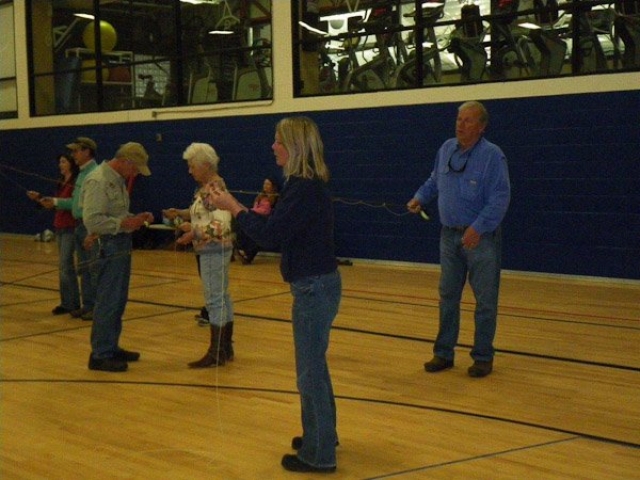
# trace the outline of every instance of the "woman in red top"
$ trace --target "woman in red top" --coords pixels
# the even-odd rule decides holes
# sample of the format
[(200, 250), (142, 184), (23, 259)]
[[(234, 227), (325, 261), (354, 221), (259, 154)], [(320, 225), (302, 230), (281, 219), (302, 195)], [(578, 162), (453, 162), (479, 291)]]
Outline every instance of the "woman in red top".
[[(75, 263), (75, 253), (74, 230), (76, 222), (70, 210), (56, 210), (54, 218), (54, 225), (59, 253), (59, 284), (61, 303), (52, 310), (53, 315), (58, 315), (70, 312), (80, 308), (80, 295)], [(55, 196), (59, 198), (71, 198), (73, 191), (75, 180), (79, 172), (79, 168), (73, 159), (65, 154), (61, 154), (57, 158), (61, 175), (58, 181), (58, 188)], [(30, 191), (26, 194), (32, 199), (42, 204), (42, 195), (34, 191)]]

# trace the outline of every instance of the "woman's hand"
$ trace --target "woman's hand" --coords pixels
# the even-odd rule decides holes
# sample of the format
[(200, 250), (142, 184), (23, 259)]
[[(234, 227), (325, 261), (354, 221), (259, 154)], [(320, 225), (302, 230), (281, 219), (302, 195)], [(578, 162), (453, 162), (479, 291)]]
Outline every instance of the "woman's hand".
[(189, 231), (185, 233), (176, 239), (176, 244), (181, 245), (187, 245), (191, 243), (192, 243), (195, 238), (195, 230), (189, 230)]
[(217, 208), (230, 211), (235, 218), (241, 211), (248, 211), (246, 207), (239, 203), (235, 197), (225, 189), (213, 184), (207, 184), (206, 189), (207, 202)]
[(182, 223), (176, 227), (176, 229), (182, 232), (190, 232), (192, 229), (191, 223), (189, 222), (184, 222)]
[(162, 211), (162, 215), (166, 218), (170, 220), (172, 220), (176, 219), (179, 215), (179, 210), (175, 208), (169, 208), (167, 209), (163, 209)]
[(27, 195), (31, 200), (39, 202), (42, 197), (42, 196), (39, 192), (33, 191), (27, 191)]

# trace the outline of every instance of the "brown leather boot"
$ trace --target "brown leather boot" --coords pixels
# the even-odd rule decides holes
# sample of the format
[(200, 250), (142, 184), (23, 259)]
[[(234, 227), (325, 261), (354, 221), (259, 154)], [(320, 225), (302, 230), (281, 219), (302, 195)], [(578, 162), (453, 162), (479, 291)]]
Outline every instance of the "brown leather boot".
[(209, 348), (204, 356), (200, 359), (196, 361), (188, 363), (189, 368), (205, 368), (215, 366), (222, 366), (226, 363), (227, 355), (225, 349), (225, 344), (224, 342), (226, 326), (220, 327), (214, 325), (210, 325), (210, 331), (211, 335)]
[(226, 361), (233, 361), (234, 357), (233, 340), (233, 330), (234, 322), (229, 322), (224, 326), (223, 342), (223, 346), (225, 350), (226, 356)]

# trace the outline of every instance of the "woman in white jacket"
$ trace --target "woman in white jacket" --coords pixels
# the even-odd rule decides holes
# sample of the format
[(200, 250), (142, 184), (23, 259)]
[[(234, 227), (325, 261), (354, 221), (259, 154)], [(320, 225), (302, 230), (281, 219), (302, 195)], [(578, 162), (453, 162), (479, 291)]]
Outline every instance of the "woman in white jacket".
[(207, 203), (204, 188), (207, 184), (214, 183), (221, 188), (225, 188), (224, 180), (218, 174), (219, 157), (211, 145), (203, 143), (193, 143), (183, 152), (183, 158), (187, 161), (189, 172), (198, 184), (190, 209), (181, 210), (176, 212), (184, 221), (177, 227), (184, 233), (176, 242), (182, 245), (193, 244), (194, 252), (199, 255), (200, 275), (203, 287), (205, 302), (209, 314), (210, 332), (210, 346), (202, 358), (188, 364), (190, 368), (201, 368), (224, 365), (228, 361), (233, 360), (234, 353), (232, 344), (233, 328), (233, 304), (228, 290), (229, 278), (229, 270), (234, 241), (232, 227), (232, 217), (229, 211), (218, 209)]

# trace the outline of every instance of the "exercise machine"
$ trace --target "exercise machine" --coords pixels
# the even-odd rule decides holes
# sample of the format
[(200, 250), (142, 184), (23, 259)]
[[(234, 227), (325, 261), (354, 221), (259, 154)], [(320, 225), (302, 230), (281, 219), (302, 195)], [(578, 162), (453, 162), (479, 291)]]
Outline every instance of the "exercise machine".
[(632, 68), (640, 66), (640, 0), (617, 0), (615, 3), (615, 15), (614, 26), (615, 32), (624, 45), (624, 50), (621, 55), (623, 68)]
[(531, 76), (534, 69), (534, 61), (529, 48), (529, 39), (526, 30), (514, 25), (519, 7), (519, 0), (499, 0), (498, 5), (493, 13), (498, 16), (491, 21), (491, 38), (492, 48), (491, 71), (493, 77), (500, 79), (510, 79)]
[(564, 64), (567, 51), (567, 43), (561, 38), (561, 34), (567, 30), (558, 27), (559, 15), (557, 0), (538, 0), (534, 0), (534, 6), (536, 9), (535, 17), (538, 28), (531, 28), (528, 35), (539, 54), (539, 58), (536, 63), (537, 69), (536, 73), (541, 76), (556, 76), (560, 74)]
[(488, 56), (484, 44), (484, 38), (486, 34), (486, 29), (481, 18), (479, 6), (474, 4), (462, 5), (461, 12), (461, 18), (451, 36), (448, 51), (454, 55), (459, 68), (462, 82), (476, 82), (482, 80), (486, 70)]
[[(379, 7), (373, 7), (367, 21), (354, 21), (354, 31), (364, 30), (367, 36), (371, 35), (375, 36), (375, 45), (373, 50), (377, 50), (377, 55), (365, 63), (358, 62), (356, 55), (357, 42), (350, 41), (347, 47), (349, 51), (348, 64), (344, 61), (342, 74), (344, 79), (343, 91), (371, 91), (389, 88), (396, 68), (396, 63), (389, 49), (393, 44), (396, 34), (390, 29), (399, 22), (394, 22), (395, 11), (390, 6), (386, 5)], [(351, 69), (345, 76), (345, 67)], [(363, 44), (363, 51), (366, 46), (366, 40)], [(340, 76), (340, 63), (339, 65), (339, 78)]]
[(594, 21), (602, 10), (598, 12), (594, 12), (591, 6), (582, 6), (578, 5), (578, 10), (573, 12), (577, 18), (573, 19), (573, 24), (574, 30), (572, 33), (574, 49), (574, 61), (577, 73), (587, 73), (607, 70), (606, 58), (601, 44), (598, 38), (598, 33), (610, 33), (610, 28), (602, 29), (598, 29), (594, 27)]
[(407, 55), (403, 42), (399, 42), (401, 46), (401, 56), (405, 60), (399, 64), (393, 79), (393, 85), (397, 88), (405, 88), (428, 85), (441, 82), (442, 76), (442, 61), (437, 37), (435, 31), (435, 23), (444, 16), (445, 2), (441, 2), (429, 2), (422, 5), (421, 18), (417, 18), (418, 12), (414, 11), (406, 14), (405, 17), (415, 17), (416, 28), (423, 28), (424, 40), (423, 46), (419, 46), (416, 41), (415, 49), (422, 48), (422, 79), (418, 79), (417, 58), (416, 50)]

